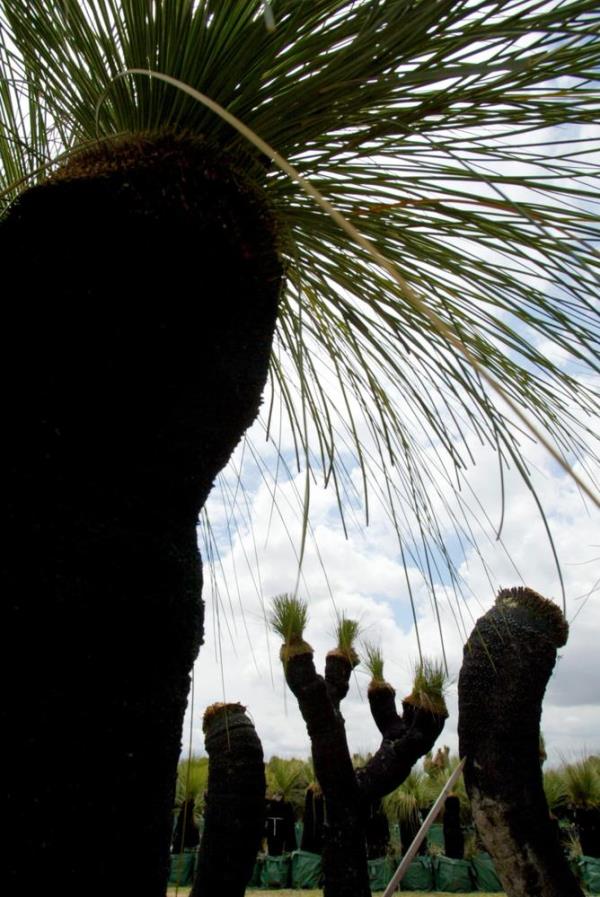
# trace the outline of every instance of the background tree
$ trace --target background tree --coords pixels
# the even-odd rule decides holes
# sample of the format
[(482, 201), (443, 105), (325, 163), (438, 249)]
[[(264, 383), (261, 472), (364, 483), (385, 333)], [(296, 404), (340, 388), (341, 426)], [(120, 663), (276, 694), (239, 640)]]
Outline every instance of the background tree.
[(527, 587), (501, 590), (493, 608), (478, 620), (465, 647), (459, 682), (459, 747), (461, 756), (466, 758), (464, 778), (478, 832), (492, 857), (508, 897), (530, 897), (533, 893), (549, 897), (582, 897), (582, 892), (561, 850), (556, 827), (552, 825), (544, 793), (540, 754), (540, 725), (542, 697), (556, 661), (557, 649), (565, 644), (568, 636), (568, 626), (559, 608)]
[[(562, 125), (586, 128), (598, 115), (590, 84), (599, 56), (597, 0), (564, 0), (547, 8), (536, 0), (351, 1), (347, 0), (97, 0), (89, 5), (62, 0), (0, 0), (0, 156), (2, 187), (0, 250), (5, 306), (4, 396), (9, 643), (23, 646), (16, 654), (8, 725), (16, 738), (8, 813), (12, 821), (9, 880), (14, 887), (25, 862), (46, 888), (111, 890), (115, 855), (136, 854), (126, 871), (148, 897), (163, 893), (167, 872), (175, 773), (191, 666), (202, 639), (201, 571), (196, 544), (196, 519), (216, 477), (255, 415), (270, 370), (265, 433), (278, 441), (278, 407), (305, 469), (335, 488), (341, 509), (357, 500), (347, 454), (350, 450), (362, 473), (362, 501), (384, 501), (405, 561), (420, 567), (430, 588), (432, 564), (451, 565), (438, 514), (444, 513), (462, 545), (473, 541), (461, 482), (472, 435), (496, 449), (501, 470), (510, 462), (529, 480), (518, 428), (492, 393), (490, 376), (503, 384), (503, 394), (547, 431), (558, 451), (594, 471), (596, 394), (587, 381), (554, 362), (548, 343), (583, 372), (597, 371), (598, 328), (591, 293), (599, 262), (593, 248), (597, 219), (585, 131), (568, 152)], [(367, 236), (350, 251), (339, 219), (305, 192), (280, 152)], [(91, 825), (73, 846), (72, 813), (84, 805)], [(89, 765), (104, 772), (94, 794), (84, 793)], [(146, 819), (146, 831), (132, 836), (130, 805)], [(35, 785), (22, 786), (41, 757), (45, 765)], [(225, 108), (260, 135), (249, 140)], [(90, 841), (96, 844), (93, 882), (88, 875)], [(66, 882), (63, 857), (69, 842), (71, 859)]]
[(383, 660), (377, 649), (370, 647), (368, 653), (371, 678), (368, 694), (372, 716), (382, 736), (381, 746), (364, 766), (354, 769), (346, 740), (345, 725), (340, 706), (348, 691), (351, 673), (360, 661), (353, 644), (358, 631), (357, 623), (342, 616), (337, 627), (338, 645), (327, 653), (324, 678), (316, 672), (312, 649), (304, 640), (307, 612), (306, 604), (290, 595), (280, 595), (273, 599), (271, 626), (284, 640), (280, 654), (287, 684), (296, 698), (310, 738), (315, 773), (323, 792), (325, 811), (323, 858), (324, 892), (327, 897), (346, 895), (370, 895), (367, 870), (366, 830), (372, 806), (400, 784), (408, 776), (414, 763), (431, 748), (442, 729), (447, 713), (443, 695), (445, 676), (440, 667), (426, 660), (416, 668), (412, 693), (402, 701), (403, 714), (397, 714), (394, 689), (383, 679)]
[(252, 874), (264, 827), (265, 799), (265, 776), (262, 747), (254, 726), (242, 705), (217, 703), (206, 709), (203, 721), (209, 764), (208, 786), (205, 803), (205, 821), (192, 895), (222, 894), (226, 897), (243, 897)]

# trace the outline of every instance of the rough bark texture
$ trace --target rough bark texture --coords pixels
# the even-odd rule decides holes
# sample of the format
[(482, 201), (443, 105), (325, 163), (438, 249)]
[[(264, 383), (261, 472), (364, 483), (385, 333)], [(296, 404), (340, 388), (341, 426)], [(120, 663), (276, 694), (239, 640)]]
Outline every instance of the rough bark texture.
[(368, 690), (372, 714), (383, 736), (382, 746), (364, 768), (353, 770), (346, 738), (344, 721), (339, 709), (340, 702), (347, 693), (353, 663), (336, 650), (327, 655), (325, 680), (315, 672), (312, 651), (289, 656), (285, 665), (286, 680), (297, 699), (310, 736), (315, 773), (324, 795), (326, 819), (324, 830), (323, 866), (325, 897), (362, 897), (370, 894), (367, 870), (367, 831), (374, 804), (404, 781), (416, 761), (431, 748), (442, 729), (447, 714), (422, 710), (408, 699), (403, 702), (403, 717), (397, 715), (394, 690), (386, 683)]
[[(197, 143), (141, 140), (79, 165), (69, 177), (27, 191), (0, 225), (0, 263), (3, 272), (5, 475), (9, 545), (4, 548), (10, 606), (8, 638), (15, 649), (8, 723), (16, 744), (9, 783), (8, 885), (16, 886), (24, 867), (50, 891), (111, 894), (116, 876), (124, 892), (163, 897), (167, 878), (175, 777), (191, 667), (202, 639), (201, 564), (196, 542), (196, 519), (217, 474), (257, 412), (266, 376), (281, 277), (271, 218), (243, 180)], [(83, 808), (86, 821), (73, 835), (73, 817)]]
[(343, 718), (330, 699), (325, 679), (316, 673), (311, 652), (291, 656), (285, 665), (286, 681), (296, 697), (310, 737), (315, 774), (322, 789), (326, 805), (323, 853), (324, 897), (370, 897), (365, 842), (358, 787), (347, 744)]
[(542, 700), (548, 679), (555, 665), (557, 648), (566, 642), (568, 627), (558, 607), (529, 589), (514, 589), (501, 592), (494, 607), (478, 621), (465, 647), (459, 682), (459, 753), (467, 758), (464, 777), (478, 831), (494, 862), (508, 897), (582, 897), (582, 892), (567, 864), (551, 821), (543, 789), (539, 750), (539, 729)]
[(243, 897), (251, 876), (264, 829), (265, 803), (265, 777), (262, 746), (252, 723), (240, 705), (223, 705), (205, 724), (205, 744), (209, 759), (209, 774), (204, 816), (205, 821), (192, 897), (206, 897), (213, 894), (222, 897)]
[(364, 806), (371, 801), (385, 796), (395, 789), (406, 779), (417, 760), (432, 748), (444, 725), (447, 713), (436, 713), (418, 706), (406, 699), (402, 702), (403, 712), (401, 717), (396, 711), (395, 692), (386, 682), (380, 687), (369, 687), (368, 696), (372, 714), (383, 736), (380, 747), (367, 764), (356, 772)]

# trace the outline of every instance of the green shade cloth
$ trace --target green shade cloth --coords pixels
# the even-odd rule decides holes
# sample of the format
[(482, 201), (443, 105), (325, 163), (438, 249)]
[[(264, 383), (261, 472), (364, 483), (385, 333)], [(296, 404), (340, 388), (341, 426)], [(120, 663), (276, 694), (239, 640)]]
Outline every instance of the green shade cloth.
[(473, 891), (473, 886), (470, 861), (462, 859), (454, 859), (444, 856), (438, 856), (434, 863), (434, 890), (453, 893), (463, 893)]
[(283, 854), (279, 856), (265, 856), (262, 863), (260, 887), (262, 888), (283, 889), (289, 887), (291, 863), (289, 854)]
[(402, 890), (409, 891), (431, 891), (434, 889), (433, 866), (431, 857), (427, 856), (419, 856), (414, 858), (407, 870), (402, 880), (401, 885)]
[(197, 855), (196, 850), (187, 850), (183, 853), (171, 854), (169, 881), (169, 885), (187, 885), (192, 883)]
[(382, 857), (373, 859), (368, 861), (368, 866), (369, 884), (372, 891), (380, 891), (385, 890), (395, 871), (395, 867), (391, 860), (387, 857)]
[(291, 883), (293, 888), (298, 889), (316, 889), (320, 887), (322, 872), (322, 859), (321, 855), (306, 851), (298, 850), (292, 853), (291, 862)]
[(592, 894), (600, 894), (600, 858), (582, 856), (577, 859), (577, 864), (582, 883), (585, 889)]
[(483, 852), (474, 856), (471, 861), (472, 871), (476, 890), (484, 892), (500, 892), (504, 889), (497, 875), (493, 861), (489, 854)]
[(427, 842), (429, 846), (433, 845), (444, 848), (445, 844), (443, 825), (440, 823), (433, 823), (431, 826), (427, 835)]

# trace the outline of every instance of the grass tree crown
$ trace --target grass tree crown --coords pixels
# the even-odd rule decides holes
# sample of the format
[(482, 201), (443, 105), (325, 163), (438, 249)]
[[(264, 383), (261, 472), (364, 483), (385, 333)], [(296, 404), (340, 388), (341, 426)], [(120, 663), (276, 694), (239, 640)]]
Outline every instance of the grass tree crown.
[[(597, 394), (587, 375), (598, 371), (599, 332), (592, 289), (600, 265), (593, 246), (597, 221), (595, 173), (590, 161), (599, 106), (592, 85), (600, 56), (599, 13), (596, 0), (561, 0), (547, 9), (535, 0), (443, 0), (439, 2), (350, 0), (159, 0), (100, 0), (86, 5), (67, 0), (0, 0), (0, 178), (4, 210), (28, 186), (57, 171), (73, 151), (102, 143), (112, 151), (114, 141), (167, 130), (200, 136), (206, 145), (252, 174), (290, 240), (284, 248), (288, 286), (281, 302), (263, 427), (277, 446), (290, 432), (298, 464), (334, 487), (343, 520), (346, 507), (381, 502), (398, 534), (405, 564), (427, 570), (430, 547), (440, 565), (452, 565), (443, 531), (447, 524), (466, 545), (474, 538), (463, 518), (476, 512), (459, 491), (462, 475), (471, 464), (471, 439), (490, 444), (502, 469), (511, 464), (528, 480), (520, 433), (480, 375), (449, 340), (450, 334), (545, 431), (563, 456), (578, 459), (591, 477), (597, 469)], [(351, 246), (338, 224), (268, 157), (205, 104), (150, 73), (161, 74), (199, 91), (236, 117), (292, 163), (393, 265), (402, 278), (395, 282), (363, 246)], [(350, 473), (353, 464), (361, 470), (360, 487)], [(441, 494), (455, 489), (455, 503)]]

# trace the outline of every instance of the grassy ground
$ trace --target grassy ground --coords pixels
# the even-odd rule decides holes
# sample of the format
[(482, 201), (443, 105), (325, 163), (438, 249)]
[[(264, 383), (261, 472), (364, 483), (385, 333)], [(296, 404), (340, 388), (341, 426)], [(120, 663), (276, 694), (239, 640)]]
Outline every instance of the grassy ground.
[[(248, 889), (246, 892), (247, 897), (322, 897), (322, 890), (295, 890), (291, 889), (279, 890), (260, 890)], [(187, 897), (191, 889), (187, 887), (181, 887), (177, 890), (173, 888), (168, 889), (168, 897)], [(486, 894), (482, 892), (477, 892), (477, 894), (461, 895), (457, 894), (453, 897), (506, 897), (502, 893), (490, 894)], [(402, 897), (426, 897), (425, 892), (401, 892)], [(447, 892), (426, 892), (429, 897), (448, 897)]]

